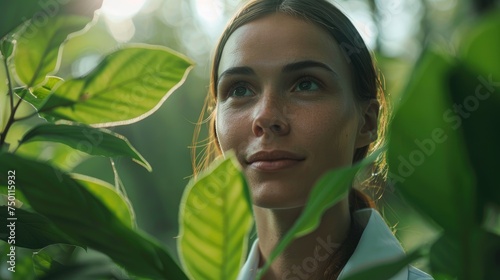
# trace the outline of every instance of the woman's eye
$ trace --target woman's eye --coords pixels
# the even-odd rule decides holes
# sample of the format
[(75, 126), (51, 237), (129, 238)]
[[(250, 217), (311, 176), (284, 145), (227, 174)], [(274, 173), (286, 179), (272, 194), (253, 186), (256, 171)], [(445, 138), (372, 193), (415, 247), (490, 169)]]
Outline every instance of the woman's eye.
[(229, 92), (229, 96), (240, 97), (250, 96), (254, 93), (246, 86), (239, 86), (235, 87)]
[(318, 83), (315, 82), (310, 80), (303, 80), (298, 83), (294, 89), (294, 91), (314, 91), (319, 89), (319, 87)]

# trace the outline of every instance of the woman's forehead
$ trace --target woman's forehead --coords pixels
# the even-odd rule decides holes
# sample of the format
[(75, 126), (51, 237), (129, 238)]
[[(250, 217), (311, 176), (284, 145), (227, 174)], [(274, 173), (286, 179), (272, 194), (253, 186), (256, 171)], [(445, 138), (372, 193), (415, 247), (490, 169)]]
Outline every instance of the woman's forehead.
[(232, 67), (246, 67), (267, 69), (276, 68), (282, 68), (283, 66), (296, 61), (308, 60), (319, 61), (328, 65), (342, 76), (343, 70), (348, 72), (347, 63), (338, 44), (332, 36), (322, 28), (317, 25), (302, 19), (292, 16), (280, 13), (276, 13), (250, 22), (240, 27), (232, 33), (224, 47), (218, 69), (219, 74)]

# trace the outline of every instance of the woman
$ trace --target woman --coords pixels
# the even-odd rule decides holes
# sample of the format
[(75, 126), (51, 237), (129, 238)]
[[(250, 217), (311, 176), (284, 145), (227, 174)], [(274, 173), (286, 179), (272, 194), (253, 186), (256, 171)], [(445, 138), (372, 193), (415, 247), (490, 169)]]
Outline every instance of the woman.
[[(328, 170), (350, 165), (364, 158), (377, 143), (378, 133), (382, 132), (385, 120), (379, 108), (385, 108), (377, 74), (370, 55), (359, 34), (347, 17), (325, 0), (259, 0), (250, 2), (237, 13), (224, 32), (216, 49), (211, 76), (210, 92), (207, 101), (208, 107), (212, 109), (207, 163), (225, 151), (234, 150), (245, 174), (252, 194), (258, 239), (253, 245), (247, 261), (240, 273), (239, 279), (253, 279), (258, 269), (268, 258), (273, 249), (299, 216), (306, 202), (308, 195), (316, 180)], [(345, 275), (371, 264), (398, 257), (404, 254), (399, 244), (372, 205), (371, 199), (353, 188), (350, 195), (326, 211), (318, 228), (313, 232), (294, 241), (274, 262), (263, 279), (342, 279)], [(393, 279), (433, 279), (410, 266)]]

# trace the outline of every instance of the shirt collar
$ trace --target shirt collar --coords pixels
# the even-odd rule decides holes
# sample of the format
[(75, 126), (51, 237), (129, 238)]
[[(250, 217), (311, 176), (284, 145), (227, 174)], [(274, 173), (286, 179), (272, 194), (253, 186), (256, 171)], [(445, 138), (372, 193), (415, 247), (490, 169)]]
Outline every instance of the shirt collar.
[(244, 265), (241, 269), (239, 274), (237, 280), (252, 280), (256, 279), (257, 274), (259, 270), (258, 266), (260, 259), (260, 254), (258, 244), (258, 239), (256, 239), (253, 244), (249, 254), (247, 260)]
[[(354, 214), (354, 219), (364, 227), (364, 230), (357, 246), (353, 254), (344, 267), (338, 278), (340, 280), (351, 274), (382, 263), (397, 259), (405, 255), (404, 251), (399, 242), (394, 236), (385, 222), (378, 212), (371, 208), (358, 210)], [(406, 267), (389, 279), (393, 280), (407, 280), (408, 276), (408, 267)]]
[[(405, 255), (404, 251), (399, 242), (394, 236), (385, 222), (378, 212), (371, 208), (357, 210), (352, 217), (363, 226), (364, 230), (357, 246), (353, 254), (344, 267), (339, 275), (338, 280), (345, 279), (347, 276), (375, 265), (399, 258)], [(253, 244), (247, 259), (238, 276), (237, 280), (254, 280), (259, 270), (258, 266), (260, 258), (257, 238)], [(407, 266), (389, 280), (408, 280), (408, 266)]]

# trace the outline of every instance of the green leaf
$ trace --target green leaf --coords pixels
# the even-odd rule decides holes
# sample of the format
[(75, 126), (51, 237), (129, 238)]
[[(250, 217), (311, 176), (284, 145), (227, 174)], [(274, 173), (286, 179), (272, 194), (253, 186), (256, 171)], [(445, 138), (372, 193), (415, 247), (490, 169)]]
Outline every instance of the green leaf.
[(473, 69), (480, 71), (481, 75), (492, 76), (493, 81), (500, 82), (500, 68), (498, 64), (500, 60), (500, 52), (498, 51), (500, 47), (500, 21), (500, 12), (498, 9), (482, 17), (480, 21), (474, 25), (472, 29), (467, 34), (461, 44), (460, 55), (459, 57)]
[(37, 141), (51, 141), (61, 143), (91, 155), (96, 155), (108, 157), (130, 157), (136, 162), (144, 167), (149, 171), (152, 171), (150, 164), (142, 157), (124, 136), (101, 128), (95, 128), (80, 124), (72, 123), (59, 123), (57, 124), (43, 124), (35, 127), (26, 133), (20, 142), (20, 145), (26, 143)]
[(403, 196), (419, 210), (431, 218), (442, 227), (452, 233), (458, 233), (478, 225), (477, 217), (473, 174), (469, 164), (464, 143), (455, 121), (457, 117), (449, 97), (447, 78), (453, 65), (443, 57), (430, 51), (425, 51), (414, 71), (403, 100), (397, 109), (389, 129), (388, 150), (389, 177), (391, 182)]
[(482, 206), (489, 202), (500, 205), (500, 194), (495, 176), (498, 163), (500, 132), (496, 129), (491, 128), (500, 126), (500, 116), (499, 112), (500, 104), (500, 68), (497, 63), (500, 59), (500, 35), (500, 10), (495, 10), (481, 18), (471, 29), (464, 38), (461, 44), (460, 54), (461, 64), (455, 68), (449, 80), (449, 85), (454, 103), (464, 108), (464, 116), (460, 122), (469, 154), (476, 176), (479, 195), (479, 201), (478, 206)]
[(412, 262), (420, 258), (425, 255), (423, 249), (419, 249), (410, 253), (405, 256), (392, 261), (387, 263), (379, 264), (373, 267), (367, 268), (350, 276), (346, 276), (344, 280), (364, 280), (368, 279), (373, 280), (385, 280), (390, 278), (395, 275)]
[(68, 13), (74, 13), (90, 17), (92, 17), (95, 10), (99, 8), (102, 4), (102, 0), (97, 1), (73, 0), (58, 1), (50, 0), (18, 0), (14, 1), (0, 1), (0, 10), (5, 11), (0, 18), (0, 40), (24, 22), (33, 18), (34, 24), (38, 26), (46, 25), (48, 19), (53, 17), (63, 12)]
[(498, 269), (500, 266), (500, 236), (489, 232), (485, 232), (481, 240), (482, 244), (481, 244), (483, 259), (478, 262), (484, 266), (482, 268), (484, 272), (485, 279), (500, 279), (500, 270)]
[[(500, 205), (500, 192), (498, 192), (498, 179), (496, 175), (498, 163), (498, 155), (500, 155), (500, 130), (490, 128), (495, 127), (500, 127), (500, 80), (491, 82), (491, 76), (488, 78), (472, 70), (466, 64), (460, 64), (452, 70), (449, 80), (450, 93), (454, 103), (461, 108), (461, 115), (454, 116), (455, 124), (461, 128), (464, 138), (470, 160), (476, 176), (479, 196), (478, 207), (484, 207), (487, 202), (492, 202), (497, 205)], [(481, 213), (484, 209), (478, 209)]]
[(62, 78), (54, 76), (47, 76), (43, 83), (38, 86), (34, 88), (28, 89), (24, 87), (21, 87), (14, 89), (15, 93), (21, 98), (25, 101), (31, 104), (35, 109), (39, 110), (45, 103), (52, 92), (52, 89), (56, 88), (58, 84), (62, 82)]
[(180, 230), (178, 246), (182, 263), (193, 279), (236, 279), (241, 265), (246, 255), (247, 238), (252, 226), (251, 207), (246, 200), (244, 192), (246, 184), (241, 172), (234, 164), (234, 156), (232, 155), (214, 164), (213, 169), (202, 174), (197, 181), (190, 183), (184, 193), (181, 203), (179, 219), (180, 223)]
[[(483, 273), (481, 269), (478, 269), (480, 264), (479, 261), (483, 259), (480, 253), (479, 243), (477, 239), (477, 231), (476, 234), (476, 238), (467, 240), (464, 242), (455, 236), (446, 234), (446, 232), (432, 245), (431, 249), (429, 261), (431, 269), (434, 273), (446, 275), (450, 275), (456, 277), (460, 276), (463, 279), (485, 279), (482, 275)], [(469, 253), (469, 257), (465, 255)]]
[(114, 267), (112, 262), (103, 262), (99, 260), (89, 260), (89, 261), (73, 263), (67, 265), (63, 265), (57, 262), (53, 261), (52, 262), (53, 267), (36, 280), (65, 280), (69, 279), (74, 280), (103, 279), (138, 279), (128, 277), (116, 267)]
[[(7, 226), (10, 222), (14, 223), (15, 235), (15, 245), (26, 248), (39, 249), (52, 244), (59, 243), (63, 243), (76, 244), (77, 242), (58, 229), (51, 221), (42, 215), (17, 208), (14, 211), (16, 220), (6, 220), (13, 217), (8, 215), (9, 211), (8, 206), (0, 206), (0, 219), (7, 222)], [(4, 226), (0, 228), (0, 238), (8, 243), (10, 229)]]
[[(1, 11), (10, 11), (4, 13), (0, 19), (0, 39), (6, 35), (11, 32), (18, 26), (30, 18), (40, 9), (40, 5), (38, 1), (28, 0), (18, 0), (16, 4), (10, 1), (0, 1), (0, 7)], [(40, 2), (45, 4), (49, 0), (41, 0)], [(13, 8), (12, 5), (18, 5), (22, 7)]]
[(66, 81), (57, 87), (47, 102), (40, 110), (46, 118), (65, 119), (97, 126), (108, 126), (128, 124), (143, 119), (156, 111), (171, 93), (183, 83), (191, 67), (191, 62), (183, 56), (163, 47), (143, 45), (125, 47), (105, 57), (101, 63), (91, 72), (86, 76)]
[(455, 276), (461, 279), (499, 279), (500, 275), (498, 258), (500, 251), (500, 236), (485, 231), (481, 229), (475, 229), (473, 232), (468, 234), (465, 243), (462, 238), (450, 235), (445, 232), (431, 247), (429, 262), (433, 273)]
[(271, 265), (275, 258), (295, 239), (305, 235), (315, 230), (319, 224), (323, 213), (338, 202), (347, 196), (352, 185), (353, 180), (358, 171), (373, 163), (381, 153), (381, 150), (378, 150), (362, 161), (350, 167), (346, 167), (329, 171), (321, 177), (312, 189), (305, 207), (303, 211), (292, 227), (281, 240), (271, 254), (269, 258), (258, 274), (257, 278), (260, 279)]
[(61, 244), (55, 244), (46, 247), (33, 254), (33, 266), (37, 277), (42, 277), (48, 273), (52, 270), (57, 269), (63, 266), (68, 264), (74, 253), (77, 247), (71, 245)]
[[(188, 279), (172, 258), (157, 242), (123, 224), (110, 209), (83, 186), (66, 174), (51, 166), (31, 160), (21, 158), (11, 154), (4, 154), (0, 159), (0, 174), (7, 174), (8, 170), (16, 170), (16, 188), (20, 189), (29, 201), (34, 210), (50, 219), (59, 229), (78, 242), (102, 252), (124, 267), (132, 273), (142, 276), (157, 279), (173, 279), (177, 280)], [(0, 184), (6, 184), (6, 176), (0, 176)]]
[(15, 153), (15, 154), (25, 158), (29, 158), (41, 162), (47, 162), (47, 163), (65, 171), (70, 171), (83, 162), (91, 157), (91, 156), (86, 153), (74, 149), (66, 145), (54, 142), (45, 142), (38, 141), (34, 142), (28, 143), (19, 146)]
[(90, 177), (79, 174), (72, 174), (71, 177), (83, 186), (89, 191), (96, 197), (100, 199), (109, 210), (125, 225), (131, 228), (135, 228), (135, 218), (132, 210), (127, 198), (125, 198), (122, 194), (118, 193), (112, 185), (106, 182)]
[(46, 24), (38, 25), (35, 21), (30, 23), (24, 28), (17, 41), (14, 59), (13, 59), (17, 75), (21, 82), (30, 87), (40, 84), (45, 80), (45, 76), (57, 71), (59, 67), (62, 50), (61, 46), (67, 39), (71, 33), (81, 30), (89, 23), (90, 19), (86, 17), (72, 16), (61, 17), (57, 16), (52, 18), (48, 18)]
[(103, 279), (130, 279), (125, 272), (116, 266), (109, 258), (102, 256), (92, 251), (85, 252), (80, 248), (70, 245), (57, 244), (48, 246), (33, 254), (33, 266), (38, 280), (65, 280), (69, 279), (74, 280)]
[[(22, 208), (29, 211), (31, 210), (31, 208), (28, 202), (21, 191), (17, 190), (15, 192), (15, 202), (16, 207), (21, 208)], [(0, 205), (3, 206), (7, 206), (9, 201), (8, 199), (9, 197), (9, 191), (7, 186), (0, 185)]]
[(4, 60), (7, 60), (9, 58), (13, 51), (14, 47), (14, 43), (12, 40), (6, 39), (1, 40), (0, 38), (0, 52), (4, 58)]
[(442, 235), (437, 241), (433, 243), (431, 248), (429, 262), (433, 273), (457, 276), (461, 270), (461, 260), (464, 259), (463, 252), (460, 244), (457, 239), (447, 235)]

